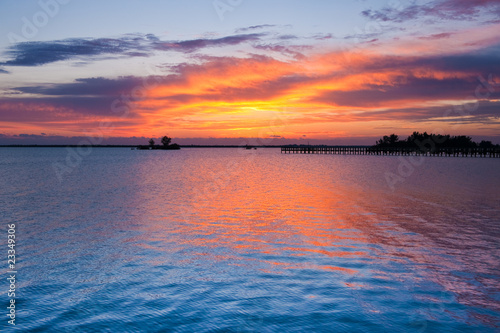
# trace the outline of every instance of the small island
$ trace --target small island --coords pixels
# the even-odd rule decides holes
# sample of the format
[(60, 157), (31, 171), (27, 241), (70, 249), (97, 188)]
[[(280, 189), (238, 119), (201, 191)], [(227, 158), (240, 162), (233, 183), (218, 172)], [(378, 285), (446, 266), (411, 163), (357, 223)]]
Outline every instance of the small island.
[(161, 145), (155, 145), (155, 143), (154, 139), (150, 139), (149, 141), (149, 145), (140, 145), (135, 149), (144, 150), (180, 150), (180, 146), (179, 145), (175, 143), (171, 144), (171, 138), (167, 136), (164, 136), (161, 140)]

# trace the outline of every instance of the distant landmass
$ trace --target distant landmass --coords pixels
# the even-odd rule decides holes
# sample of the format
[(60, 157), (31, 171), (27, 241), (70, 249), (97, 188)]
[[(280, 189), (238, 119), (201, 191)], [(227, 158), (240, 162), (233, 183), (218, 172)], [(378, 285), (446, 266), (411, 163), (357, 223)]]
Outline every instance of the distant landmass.
[(167, 136), (164, 136), (161, 140), (162, 145), (155, 145), (155, 143), (154, 139), (150, 139), (149, 141), (149, 145), (141, 145), (136, 147), (137, 149), (142, 150), (178, 150), (182, 148), (179, 145), (175, 143), (171, 144), (171, 138)]
[(436, 134), (429, 134), (426, 132), (422, 133), (418, 132), (414, 132), (405, 140), (400, 140), (398, 135), (392, 134), (388, 136), (384, 136), (379, 140), (376, 143), (372, 148), (395, 148), (419, 150), (427, 150), (449, 148), (500, 148), (500, 145), (495, 145), (490, 141), (483, 140), (478, 143), (474, 142), (470, 136), (456, 136)]

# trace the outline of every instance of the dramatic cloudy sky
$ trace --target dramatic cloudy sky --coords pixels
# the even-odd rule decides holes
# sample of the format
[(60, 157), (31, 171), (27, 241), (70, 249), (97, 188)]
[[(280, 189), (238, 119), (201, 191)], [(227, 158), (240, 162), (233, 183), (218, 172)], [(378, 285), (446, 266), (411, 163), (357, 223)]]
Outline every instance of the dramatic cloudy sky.
[(143, 137), (173, 136), (181, 143), (231, 142), (231, 138), (260, 138), (263, 143), (297, 142), (304, 139), (327, 143), (373, 143), (373, 138), (392, 133), (406, 136), (415, 130), (467, 135), (500, 143), (500, 0), (360, 0), (356, 1), (296, 0), (176, 0), (169, 1), (79, 0), (51, 0), (29, 1), (3, 0), (0, 4), (0, 143), (70, 143), (77, 138), (104, 135), (112, 143), (143, 143)]

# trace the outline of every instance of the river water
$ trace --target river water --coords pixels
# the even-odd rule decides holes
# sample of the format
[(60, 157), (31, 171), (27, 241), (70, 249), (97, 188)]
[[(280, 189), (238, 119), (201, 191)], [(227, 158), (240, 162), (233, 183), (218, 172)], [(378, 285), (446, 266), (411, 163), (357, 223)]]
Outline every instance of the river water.
[[(1, 213), (5, 231), (0, 243), (7, 254), (7, 224), (16, 224), (16, 328), (26, 332), (383, 332), (392, 331), (421, 332), (498, 332), (500, 328), (500, 159), (428, 157), (420, 160), (392, 156), (284, 155), (277, 149), (183, 148), (179, 151), (138, 151), (122, 148), (67, 149), (63, 148), (0, 148)], [(7, 258), (6, 254), (2, 274), (2, 304), (8, 304)], [(11, 330), (5, 306), (0, 330)]]

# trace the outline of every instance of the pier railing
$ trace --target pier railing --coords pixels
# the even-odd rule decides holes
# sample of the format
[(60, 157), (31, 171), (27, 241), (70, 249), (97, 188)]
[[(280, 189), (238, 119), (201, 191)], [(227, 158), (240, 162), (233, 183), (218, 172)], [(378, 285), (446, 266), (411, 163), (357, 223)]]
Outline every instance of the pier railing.
[(281, 153), (290, 154), (330, 154), (353, 155), (411, 155), (461, 157), (481, 157), (500, 158), (500, 148), (437, 148), (430, 150), (423, 150), (412, 148), (382, 148), (367, 146), (281, 146)]

